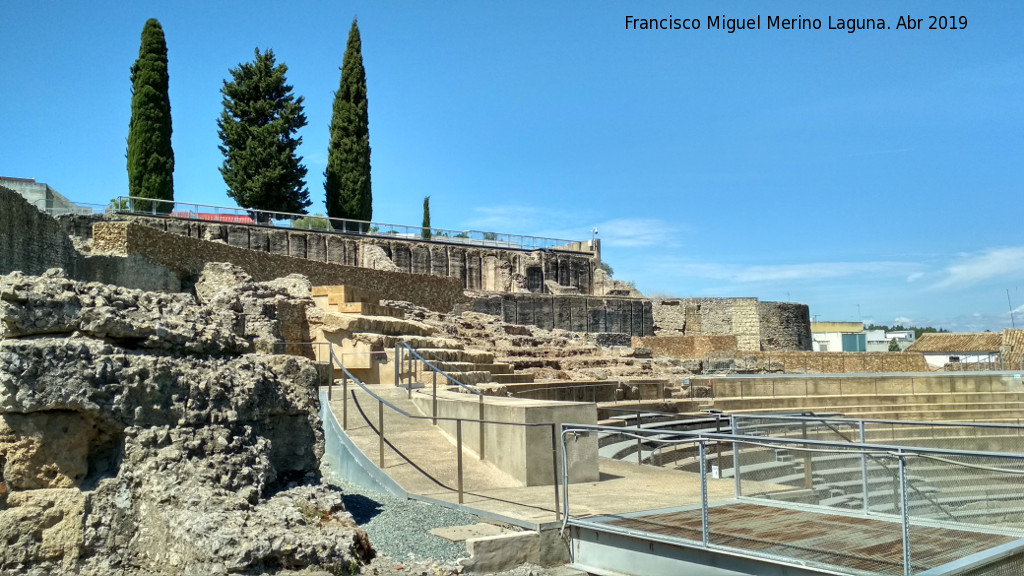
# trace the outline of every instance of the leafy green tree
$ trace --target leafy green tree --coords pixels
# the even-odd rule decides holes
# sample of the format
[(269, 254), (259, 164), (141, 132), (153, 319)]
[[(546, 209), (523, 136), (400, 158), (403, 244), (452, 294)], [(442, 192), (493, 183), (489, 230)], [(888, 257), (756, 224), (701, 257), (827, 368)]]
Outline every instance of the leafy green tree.
[(614, 275), (614, 271), (612, 267), (606, 262), (602, 261), (598, 267), (607, 273), (610, 278)]
[(429, 204), (430, 196), (425, 196), (423, 203), (423, 210), (422, 233), (422, 238), (428, 240), (431, 238), (430, 209)]
[[(174, 156), (171, 143), (172, 130), (171, 111), (168, 92), (169, 86), (167, 51), (163, 29), (157, 19), (148, 19), (143, 28), (138, 59), (131, 66), (132, 97), (127, 149), (128, 192), (131, 197), (173, 200), (173, 184)], [(156, 203), (155, 209), (160, 212), (171, 212), (173, 203)], [(150, 202), (136, 201), (133, 209), (149, 211), (152, 206)]]
[(370, 150), (368, 126), (368, 109), (366, 80), (361, 51), (361, 39), (355, 18), (351, 26), (344, 55), (339, 88), (335, 93), (330, 131), (327, 167), (324, 173), (327, 211), (330, 217), (368, 221), (372, 219), (372, 204)]
[(243, 63), (230, 70), (232, 81), (225, 80), (221, 89), (223, 110), (217, 122), (219, 136), (222, 144), (219, 148), (225, 158), (220, 170), (231, 197), (242, 207), (258, 210), (304, 213), (311, 203), (304, 179), (307, 171), (296, 151), (302, 140), (294, 134), (308, 123), (303, 111), (303, 97), (295, 97), (286, 81), (287, 65), (277, 64), (272, 49), (261, 52), (257, 47), (253, 62)]
[(328, 219), (322, 214), (319, 213), (312, 216), (305, 216), (294, 220), (291, 227), (295, 229), (325, 231), (331, 230), (331, 225)]
[(888, 348), (888, 352), (901, 352), (900, 346), (896, 338), (892, 338), (889, 343)]

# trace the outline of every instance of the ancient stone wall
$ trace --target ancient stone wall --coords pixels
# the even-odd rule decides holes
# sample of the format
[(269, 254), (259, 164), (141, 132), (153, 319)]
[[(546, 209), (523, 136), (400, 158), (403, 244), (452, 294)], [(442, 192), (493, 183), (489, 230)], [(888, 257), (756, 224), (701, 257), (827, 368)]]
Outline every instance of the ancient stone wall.
[(810, 320), (809, 307), (805, 304), (782, 302), (758, 302), (761, 350), (768, 351), (797, 350), (810, 351), (812, 347), (812, 338), (810, 330)]
[(468, 308), (473, 311), (498, 316), (506, 323), (536, 326), (545, 329), (561, 329), (573, 332), (606, 333), (623, 333), (632, 336), (648, 336), (653, 334), (653, 321), (651, 301), (647, 299), (566, 295), (506, 294), (502, 295), (477, 295)]
[(789, 351), (787, 352), (761, 352), (753, 355), (766, 370), (788, 373), (853, 373), (926, 372), (931, 371), (924, 359), (923, 354), (907, 353), (869, 352), (827, 352)]
[[(113, 216), (117, 218), (143, 223), (159, 230), (192, 238), (225, 243), (231, 246), (279, 255), (350, 266), (372, 267), (362, 253), (369, 246), (376, 246), (383, 250), (399, 271), (410, 273), (458, 279), (464, 289), (492, 291), (546, 293), (546, 281), (585, 295), (593, 293), (593, 277), (597, 252), (562, 252), (550, 250), (520, 250), (497, 247), (479, 247), (437, 239), (433, 241), (283, 229), (137, 216)], [(78, 232), (83, 228), (75, 218), (69, 218), (65, 225), (68, 230)]]
[[(303, 274), (315, 285), (331, 285), (344, 284), (385, 299), (404, 300), (436, 311), (447, 312), (464, 299), (461, 283), (456, 279), (361, 268), (254, 250), (199, 239), (179, 234), (166, 233), (135, 222), (105, 222), (94, 225), (93, 252), (141, 257), (150, 263), (164, 267), (171, 271), (187, 286), (196, 280), (208, 262), (227, 262), (241, 267), (257, 281), (265, 281), (289, 274)], [(276, 239), (287, 242), (287, 235), (268, 237), (268, 242)]]
[(78, 269), (78, 254), (58, 223), (52, 218), (31, 205), (20, 194), (0, 186), (0, 274), (15, 271), (21, 271), (27, 274), (39, 274), (50, 268), (59, 267), (74, 275)]
[(683, 299), (653, 299), (653, 315), (656, 334), (661, 336), (702, 335), (730, 335), (735, 337), (738, 351), (754, 352), (762, 350), (809, 350), (811, 346), (809, 312), (806, 305), (793, 303), (760, 302), (755, 298), (687, 298)]
[(668, 357), (686, 359), (702, 359), (712, 355), (722, 355), (735, 354), (737, 350), (737, 337), (732, 335), (687, 335), (685, 336), (657, 336), (637, 338), (633, 337), (632, 344), (633, 348), (650, 348), (654, 357)]

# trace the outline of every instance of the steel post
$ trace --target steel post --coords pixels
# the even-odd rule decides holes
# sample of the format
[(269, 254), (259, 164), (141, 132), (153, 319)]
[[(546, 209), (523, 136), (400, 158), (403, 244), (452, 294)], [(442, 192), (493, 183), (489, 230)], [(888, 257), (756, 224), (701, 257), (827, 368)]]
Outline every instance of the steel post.
[[(869, 489), (868, 474), (867, 455), (862, 453), (861, 457), (862, 479), (862, 499), (863, 511), (865, 514), (869, 514)], [(866, 443), (866, 432), (865, 423), (862, 419), (859, 423), (859, 440), (862, 445)]]
[(899, 457), (899, 471), (902, 527), (903, 559), (903, 570), (904, 576), (911, 576), (911, 567), (910, 532), (907, 487), (906, 457), (900, 450)]
[[(556, 423), (551, 423), (552, 445), (553, 469), (553, 474), (555, 498), (555, 509), (556, 521), (560, 520), (559, 508), (560, 508), (558, 473), (558, 438), (560, 425)], [(565, 474), (569, 473), (565, 470)]]
[(698, 444), (700, 464), (701, 492), (702, 531), (702, 543), (706, 549), (709, 545), (709, 525), (708, 502), (706, 454), (706, 450), (705, 441), (701, 440)]
[(464, 501), (463, 466), (462, 445), (462, 420), (458, 419), (456, 422), (457, 450), (457, 476), (458, 500), (461, 505)]
[(384, 465), (384, 424), (384, 408), (383, 401), (379, 399), (378, 406), (379, 430), (379, 466), (383, 471)]

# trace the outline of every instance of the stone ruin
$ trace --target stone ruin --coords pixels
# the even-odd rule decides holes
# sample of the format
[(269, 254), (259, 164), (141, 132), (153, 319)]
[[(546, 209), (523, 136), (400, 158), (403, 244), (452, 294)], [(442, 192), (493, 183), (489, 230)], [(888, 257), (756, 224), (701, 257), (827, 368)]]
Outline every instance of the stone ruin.
[(0, 572), (6, 575), (71, 573), (87, 575), (128, 574), (349, 573), (375, 553), (346, 511), (339, 491), (320, 482), (319, 463), (325, 445), (318, 415), (320, 374), (315, 363), (303, 357), (266, 354), (305, 327), (302, 311), (311, 305), (309, 282), (298, 276), (257, 284), (233, 267), (209, 265), (197, 285), (198, 298), (188, 294), (156, 293), (72, 280), (55, 268), (35, 277), (16, 272), (0, 278), (0, 542)]

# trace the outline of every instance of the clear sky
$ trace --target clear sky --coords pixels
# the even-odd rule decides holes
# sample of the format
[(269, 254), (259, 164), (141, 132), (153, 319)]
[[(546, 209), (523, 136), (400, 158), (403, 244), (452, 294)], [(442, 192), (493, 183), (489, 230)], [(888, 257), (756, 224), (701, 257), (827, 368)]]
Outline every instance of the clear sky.
[[(287, 2), (3, 0), (0, 4), (0, 176), (36, 177), (77, 202), (102, 204), (126, 191), (125, 147), (130, 110), (129, 68), (137, 56), (142, 25), (151, 16), (162, 22), (168, 44), (177, 201), (234, 206), (224, 191), (215, 122), (221, 109), (220, 87), (230, 68), (252, 58), (254, 47), (273, 48), (297, 94), (304, 96), (309, 125), (300, 132), (313, 210), (323, 212), (323, 181), (331, 106), (351, 19), (358, 16), (368, 81), (375, 221), (416, 225), (421, 221), (423, 196), (430, 195), (433, 226), (587, 240), (595, 227), (616, 278), (634, 281), (646, 295), (759, 298), (807, 303), (817, 319), (943, 326), (954, 331), (994, 329), (1024, 324), (1024, 243), (1021, 231), (1024, 164), (1024, 3), (1015, 1), (865, 0), (859, 2), (659, 0), (402, 0)], [(698, 19), (700, 30), (628, 30), (626, 17)], [(708, 16), (761, 17), (761, 30), (708, 30)], [(884, 18), (887, 30), (828, 30), (828, 19)], [(768, 18), (820, 18), (820, 30), (768, 30)], [(930, 15), (967, 17), (963, 29), (929, 30)], [(897, 29), (900, 15), (921, 18), (924, 29)]]

